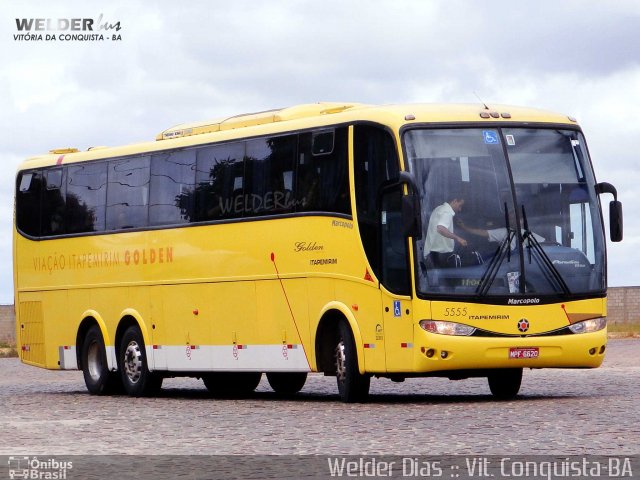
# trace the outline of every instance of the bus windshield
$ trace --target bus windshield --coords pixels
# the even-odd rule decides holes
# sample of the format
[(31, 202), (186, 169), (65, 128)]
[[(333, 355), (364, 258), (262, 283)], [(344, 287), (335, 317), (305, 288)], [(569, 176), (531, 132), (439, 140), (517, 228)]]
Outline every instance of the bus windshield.
[(604, 239), (594, 187), (595, 183), (583, 136), (579, 131), (567, 129), (486, 127), (454, 129), (413, 129), (406, 132), (403, 139), (409, 167), (416, 180), (421, 204), (422, 236), (415, 241), (418, 293), (430, 295), (452, 294), (476, 297), (534, 295), (572, 296), (603, 292), (605, 288)]

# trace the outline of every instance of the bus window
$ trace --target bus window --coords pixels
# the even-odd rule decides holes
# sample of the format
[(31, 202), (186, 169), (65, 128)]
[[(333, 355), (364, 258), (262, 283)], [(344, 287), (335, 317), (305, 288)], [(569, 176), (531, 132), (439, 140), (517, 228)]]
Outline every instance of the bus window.
[(107, 168), (107, 162), (100, 162), (68, 167), (66, 203), (67, 229), (68, 233), (95, 232), (103, 231), (105, 227)]
[(348, 169), (348, 128), (340, 128), (330, 135), (326, 130), (320, 132), (304, 133), (299, 136), (299, 150), (298, 154), (296, 199), (297, 211), (301, 212), (320, 211), (347, 214), (351, 213), (349, 194)]
[(243, 190), (245, 142), (239, 142), (200, 148), (197, 151), (195, 220), (202, 221), (242, 217), (244, 210)]
[(188, 223), (193, 218), (193, 194), (195, 186), (195, 165), (196, 149), (176, 151), (152, 156), (151, 165), (150, 195), (149, 208), (149, 225), (164, 225)]
[(65, 225), (66, 206), (65, 201), (65, 191), (64, 172), (62, 168), (48, 169), (44, 173), (46, 187), (43, 193), (41, 232), (42, 236), (63, 234), (66, 230)]
[(114, 160), (109, 163), (106, 220), (106, 229), (111, 230), (142, 227), (147, 225), (148, 219), (148, 208), (150, 157), (149, 156), (119, 160)]
[(378, 196), (382, 185), (389, 180), (398, 177), (399, 168), (397, 155), (393, 139), (389, 133), (380, 128), (364, 125), (357, 125), (354, 130), (354, 174), (359, 227), (364, 248), (369, 262), (375, 273), (379, 278), (383, 277), (379, 260), (380, 250), (380, 225), (392, 225), (391, 212), (386, 212), (387, 218), (380, 220), (378, 209)]
[(291, 135), (248, 140), (246, 149), (245, 168), (246, 187), (245, 192), (245, 216), (251, 216), (267, 215), (279, 213), (288, 213), (293, 211), (292, 175), (293, 171), (297, 136)]
[(17, 228), (27, 235), (38, 237), (40, 232), (41, 193), (43, 181), (41, 172), (28, 172), (22, 173), (18, 179), (17, 205), (16, 214)]

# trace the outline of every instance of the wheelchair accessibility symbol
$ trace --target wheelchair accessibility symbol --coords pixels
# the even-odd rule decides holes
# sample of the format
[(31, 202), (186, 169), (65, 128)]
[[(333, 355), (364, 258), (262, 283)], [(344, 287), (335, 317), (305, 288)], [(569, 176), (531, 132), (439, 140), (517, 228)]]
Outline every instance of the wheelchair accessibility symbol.
[(401, 317), (401, 302), (396, 300), (396, 301), (393, 302), (394, 317)]
[(496, 131), (485, 130), (483, 133), (484, 143), (487, 144), (498, 144), (499, 140), (498, 135)]

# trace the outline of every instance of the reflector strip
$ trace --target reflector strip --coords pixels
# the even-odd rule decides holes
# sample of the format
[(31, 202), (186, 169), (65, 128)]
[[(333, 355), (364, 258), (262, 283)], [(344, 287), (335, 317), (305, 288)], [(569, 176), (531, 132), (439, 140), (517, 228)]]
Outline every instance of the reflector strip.
[(375, 348), (375, 344), (373, 344), (365, 343), (364, 346), (365, 349), (371, 349)]
[(56, 165), (61, 165), (63, 161), (65, 155), (60, 155), (58, 159), (57, 160)]
[(248, 345), (236, 345), (236, 346), (238, 350), (247, 349), (248, 347)]
[(401, 348), (413, 348), (413, 344), (411, 343), (401, 343)]

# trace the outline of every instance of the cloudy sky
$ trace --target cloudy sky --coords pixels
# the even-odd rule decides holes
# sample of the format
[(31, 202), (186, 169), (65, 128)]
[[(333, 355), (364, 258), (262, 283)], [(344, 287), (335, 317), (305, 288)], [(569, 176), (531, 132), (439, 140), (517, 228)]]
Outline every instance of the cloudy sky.
[[(458, 0), (191, 1), (185, 2), (86, 1), (4, 2), (0, 31), (0, 155), (3, 173), (0, 178), (0, 303), (12, 303), (11, 243), (14, 173), (21, 159), (59, 147), (73, 146), (83, 149), (97, 145), (118, 145), (153, 139), (158, 132), (175, 124), (318, 101), (346, 101), (378, 104), (420, 102), (472, 103), (479, 101), (532, 106), (558, 111), (577, 117), (585, 132), (599, 181), (609, 181), (617, 187), (625, 209), (625, 241), (609, 245), (609, 285), (640, 285), (640, 193), (640, 151), (636, 146), (640, 133), (640, 5), (637, 0), (540, 0), (533, 2)], [(83, 42), (16, 41), (16, 18), (100, 18), (109, 23), (120, 22), (121, 41)]]

